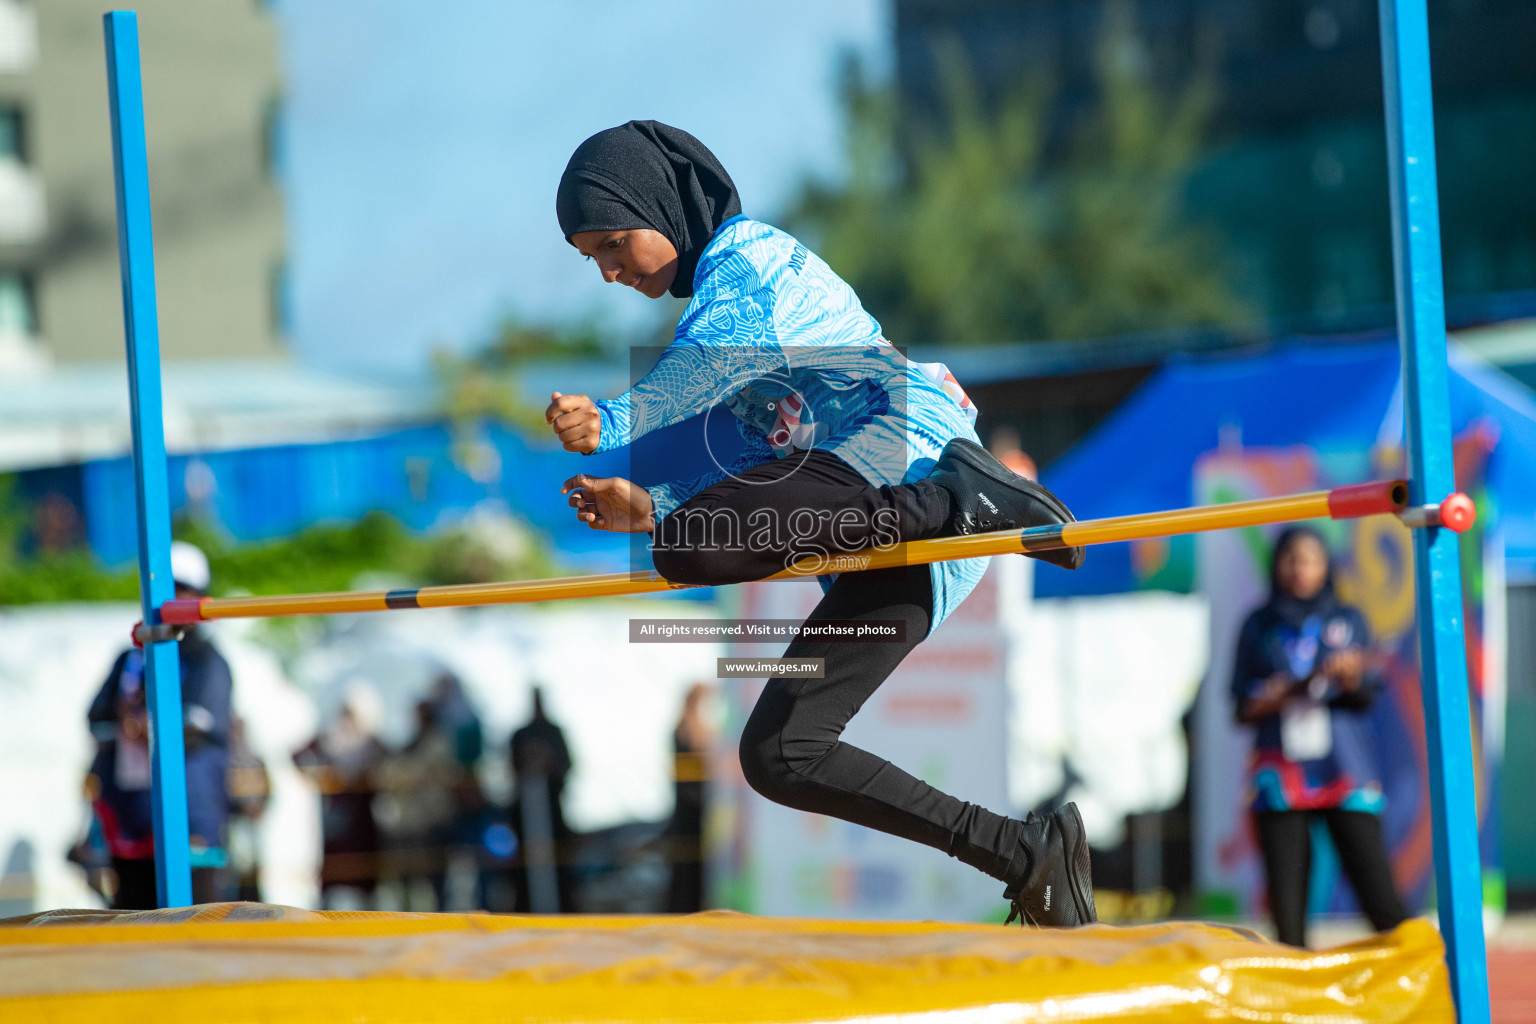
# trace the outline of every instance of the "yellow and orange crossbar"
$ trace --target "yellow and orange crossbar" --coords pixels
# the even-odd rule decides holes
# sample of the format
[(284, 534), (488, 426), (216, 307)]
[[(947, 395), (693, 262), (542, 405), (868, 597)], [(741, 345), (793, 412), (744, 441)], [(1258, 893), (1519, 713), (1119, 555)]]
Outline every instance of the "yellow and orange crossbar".
[[(917, 541), (888, 548), (825, 556), (806, 556), (770, 579), (786, 579), (830, 573), (868, 570), (1000, 554), (1025, 553), (1321, 518), (1344, 519), (1395, 513), (1411, 526), (1442, 526), (1460, 532), (1471, 526), (1476, 509), (1466, 495), (1452, 494), (1437, 506), (1409, 509), (1407, 482), (1398, 480), (1348, 486), (1325, 491), (1023, 529)], [(173, 627), (220, 619), (351, 613), (416, 608), (461, 607), (635, 595), (687, 588), (692, 585), (669, 582), (653, 570), (541, 580), (423, 587), (415, 589), (171, 600), (161, 607), (162, 624)]]

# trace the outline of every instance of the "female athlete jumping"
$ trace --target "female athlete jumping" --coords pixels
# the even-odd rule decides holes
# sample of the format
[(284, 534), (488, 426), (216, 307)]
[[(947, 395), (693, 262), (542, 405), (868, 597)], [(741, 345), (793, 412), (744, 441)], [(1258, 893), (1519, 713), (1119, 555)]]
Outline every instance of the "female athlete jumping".
[[(976, 441), (974, 407), (942, 365), (908, 363), (833, 270), (789, 234), (744, 216), (733, 182), (713, 154), (691, 135), (658, 122), (634, 121), (594, 135), (577, 149), (560, 180), (556, 210), (565, 239), (597, 265), (606, 281), (629, 285), (648, 297), (691, 297), (670, 344), (642, 381), (614, 400), (555, 393), (545, 416), (567, 451), (604, 452), (719, 405), (734, 414), (745, 447), (735, 461), (694, 479), (643, 488), (625, 479), (575, 475), (563, 487), (579, 519), (596, 529), (650, 533), (654, 565), (667, 580), (710, 586), (770, 577), (801, 556), (826, 557), (925, 538), (1072, 521), (1071, 513), (1052, 494), (995, 461)], [(1009, 818), (941, 792), (879, 757), (840, 741), (844, 726), (904, 658), (964, 599), (985, 571), (986, 558), (824, 576), (815, 621), (898, 620), (906, 627), (902, 640), (856, 643), (796, 640), (785, 657), (825, 659), (823, 679), (770, 679), (744, 728), (740, 749), (743, 776), (758, 793), (781, 804), (849, 821), (935, 847), (1003, 882), (1014, 916), (1038, 925), (1073, 926), (1096, 921), (1087, 840), (1074, 804), (1043, 817)], [(1037, 556), (1067, 568), (1082, 564), (1078, 547)]]

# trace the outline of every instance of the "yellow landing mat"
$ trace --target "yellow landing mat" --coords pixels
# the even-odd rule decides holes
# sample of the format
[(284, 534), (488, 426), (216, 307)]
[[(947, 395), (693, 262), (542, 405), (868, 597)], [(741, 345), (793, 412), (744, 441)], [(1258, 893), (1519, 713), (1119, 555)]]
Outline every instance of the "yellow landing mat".
[(133, 914), (61, 911), (0, 922), (0, 1022), (211, 1024), (254, 1022), (624, 1022), (836, 1022), (941, 1024), (1088, 1021), (1224, 1021), (1341, 1024), (1348, 1022), (1454, 1022), (1441, 942), (1429, 923), (1416, 919), (1377, 939), (1313, 953), (1273, 944), (1241, 930), (1193, 923), (1039, 931), (997, 926), (772, 919), (725, 913), (672, 917), (546, 917), (310, 912), (268, 905), (235, 903)]

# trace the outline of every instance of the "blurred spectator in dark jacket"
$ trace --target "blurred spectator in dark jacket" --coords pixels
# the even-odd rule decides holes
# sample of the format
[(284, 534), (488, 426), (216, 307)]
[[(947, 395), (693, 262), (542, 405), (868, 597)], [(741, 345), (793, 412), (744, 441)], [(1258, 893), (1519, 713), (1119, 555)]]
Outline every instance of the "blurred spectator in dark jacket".
[[(144, 651), (134, 648), (121, 653), (89, 708), (88, 721), (98, 746), (87, 785), (110, 855), (116, 883), (114, 909), (153, 909), (157, 904)], [(219, 899), (218, 871), (226, 865), (225, 828), (228, 809), (226, 782), (231, 716), (232, 679), (228, 664), (200, 628), (187, 631), (179, 645), (193, 900), (201, 904)], [(209, 564), (203, 552), (189, 543), (175, 541), (170, 554), (177, 598), (204, 597), (210, 582)]]
[(546, 913), (573, 910), (572, 834), (563, 815), (563, 790), (573, 762), (562, 729), (547, 716), (541, 688), (535, 687), (532, 692), (532, 718), (512, 734), (510, 746), (511, 765), (514, 776), (514, 797), (509, 820), (519, 840), (513, 866), (516, 911)]
[(667, 829), (667, 846), (671, 868), (666, 909), (672, 913), (691, 913), (704, 910), (705, 890), (703, 832), (706, 805), (707, 755), (713, 735), (704, 713), (711, 689), (707, 684), (697, 683), (687, 692), (681, 717), (674, 732), (674, 777), (675, 807)]
[(455, 789), (455, 816), (449, 828), (450, 855), (460, 867), (473, 871), (473, 905), (479, 909), (487, 906), (484, 873), (488, 857), (483, 845), (484, 830), (493, 823), (489, 819), (490, 807), (482, 789), (478, 772), (484, 747), (484, 736), (480, 718), (460, 679), (454, 673), (444, 670), (434, 681), (430, 698), (439, 729), (451, 738), (453, 750), (461, 768)]
[(459, 678), (451, 671), (443, 671), (434, 679), (430, 699), (437, 727), (451, 738), (455, 755), (461, 764), (472, 771), (483, 754), (483, 733), (480, 719)]
[(339, 714), (332, 725), (294, 755), (295, 764), (314, 781), (321, 795), (323, 858), (321, 873), (322, 899), (329, 902), (338, 888), (354, 888), (371, 899), (379, 879), (380, 833), (372, 810), (377, 791), (376, 772), (388, 753), (377, 737), (383, 718), (382, 704), (372, 687), (357, 681), (348, 688)]
[(264, 763), (247, 741), (245, 721), (237, 716), (232, 722), (230, 737), (228, 787), (231, 815), (227, 828), (230, 884), (233, 899), (257, 902), (261, 900), (259, 880), (261, 862), (259, 824), (271, 797), (270, 777)]
[[(136, 648), (121, 653), (86, 714), (98, 744), (87, 787), (110, 852), (118, 887), (111, 904), (121, 910), (144, 910), (156, 907), (154, 811), (151, 800), (149, 754), (149, 720), (144, 689), (144, 652)], [(181, 717), (186, 745), (187, 818), (192, 862), (192, 901), (213, 904), (219, 895), (218, 872), (226, 861), (223, 826), (230, 808), (223, 781), (229, 759), (229, 712), (231, 683), (228, 664), (200, 629), (189, 629), (178, 647), (181, 670)], [(178, 597), (203, 597), (210, 583), (206, 556), (194, 546), (180, 540), (170, 545), (170, 568)]]
[(1271, 557), (1271, 597), (1248, 617), (1241, 630), (1231, 686), (1237, 722), (1256, 728), (1250, 775), (1254, 821), (1267, 876), (1269, 902), (1279, 940), (1304, 947), (1314, 820), (1325, 824), (1360, 906), (1378, 931), (1393, 928), (1407, 916), (1396, 890), (1379, 816), (1385, 802), (1367, 714), (1383, 683), (1369, 656), (1370, 639), (1364, 615), (1335, 596), (1329, 553), (1322, 535), (1310, 527), (1291, 527), (1280, 534)]
[(388, 869), (385, 873), (402, 884), (408, 901), (414, 883), (421, 879), (431, 884), (437, 910), (443, 910), (447, 861), (457, 809), (458, 792), (465, 770), (456, 757), (453, 738), (438, 725), (434, 703), (424, 699), (415, 706), (416, 731), (405, 747), (387, 756), (377, 772), (380, 794), (376, 809), (385, 833)]

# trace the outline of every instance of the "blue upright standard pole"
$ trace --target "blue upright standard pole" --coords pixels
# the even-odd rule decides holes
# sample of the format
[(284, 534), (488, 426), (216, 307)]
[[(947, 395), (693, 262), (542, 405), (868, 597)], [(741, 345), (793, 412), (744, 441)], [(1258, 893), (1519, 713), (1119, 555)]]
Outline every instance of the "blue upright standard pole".
[[(1397, 304), (1412, 504), (1434, 503), (1455, 490), (1451, 437), (1428, 28), (1425, 0), (1379, 0)], [(1414, 531), (1416, 588), (1438, 903), (1452, 986), (1461, 1024), (1486, 1024), (1490, 1016), (1482, 919), (1482, 889), (1463, 622), (1458, 533), (1433, 527)]]
[[(146, 626), (159, 624), (159, 607), (175, 596), (170, 561), (170, 520), (160, 381), (160, 365), (146, 148), (136, 13), (118, 11), (104, 16), (116, 192), (117, 224), (123, 295), (136, 492), (141, 603)], [(153, 825), (159, 906), (186, 906), (192, 903), (181, 687), (176, 640), (145, 643), (146, 691), (151, 735)]]

